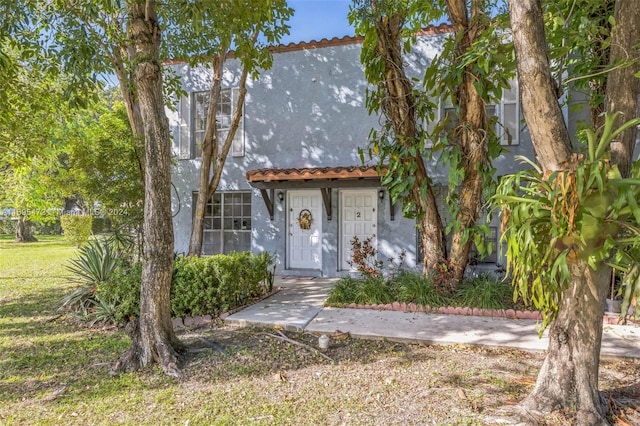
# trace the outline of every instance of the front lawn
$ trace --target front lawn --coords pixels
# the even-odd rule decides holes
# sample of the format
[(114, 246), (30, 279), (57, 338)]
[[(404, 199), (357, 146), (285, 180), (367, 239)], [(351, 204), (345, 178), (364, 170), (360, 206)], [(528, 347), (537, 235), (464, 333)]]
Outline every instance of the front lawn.
[[(314, 425), (321, 424), (370, 425), (374, 424), (395, 425), (429, 424), (474, 425), (494, 424), (500, 418), (510, 418), (507, 408), (523, 398), (532, 387), (543, 355), (511, 350), (425, 345), (359, 340), (346, 337), (335, 339), (325, 353), (332, 361), (278, 338), (280, 331), (261, 328), (235, 328), (216, 322), (206, 327), (180, 329), (179, 336), (190, 348), (184, 367), (185, 378), (178, 380), (166, 378), (158, 368), (114, 376), (109, 374), (111, 365), (130, 344), (124, 331), (112, 328), (89, 328), (56, 309), (61, 298), (76, 286), (68, 281), (64, 264), (77, 250), (59, 237), (40, 237), (39, 243), (17, 244), (8, 236), (0, 238), (0, 425), (110, 425), (115, 424), (178, 425)], [(603, 390), (637, 386), (638, 361), (607, 360), (602, 362), (600, 382)], [(286, 332), (287, 337), (317, 347), (317, 335)], [(549, 420), (549, 424), (572, 424), (560, 414)], [(629, 408), (618, 401), (618, 414), (633, 419), (622, 411)], [(211, 341), (225, 353), (212, 348)]]

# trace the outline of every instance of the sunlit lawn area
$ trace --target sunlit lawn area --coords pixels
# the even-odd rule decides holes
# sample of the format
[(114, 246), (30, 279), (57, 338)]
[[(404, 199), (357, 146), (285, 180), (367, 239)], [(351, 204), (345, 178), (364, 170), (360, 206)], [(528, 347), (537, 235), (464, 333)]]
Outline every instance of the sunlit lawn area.
[[(191, 349), (184, 367), (185, 378), (179, 380), (167, 379), (158, 368), (114, 376), (109, 374), (112, 364), (130, 343), (124, 331), (112, 328), (87, 328), (70, 315), (57, 311), (61, 298), (74, 288), (64, 266), (77, 250), (58, 237), (39, 237), (39, 243), (16, 244), (9, 235), (0, 239), (0, 425), (131, 424), (201, 425), (226, 424), (292, 425), (343, 424), (350, 425), (431, 424), (476, 425), (493, 424), (501, 415), (501, 408), (518, 402), (533, 386), (542, 355), (510, 350), (471, 348), (460, 346), (433, 346), (347, 339), (334, 343), (328, 352), (331, 362), (300, 347), (269, 337), (273, 330), (249, 328), (237, 329), (217, 323), (207, 327), (180, 330), (179, 336)], [(633, 384), (638, 364), (630, 361), (606, 361), (601, 368), (601, 386), (609, 388)], [(290, 337), (310, 345), (318, 338), (309, 334), (289, 333)], [(226, 355), (201, 345), (202, 338), (219, 343), (226, 351)], [(548, 424), (571, 424), (560, 417)]]
[[(94, 397), (99, 401), (109, 393), (105, 392), (96, 398), (94, 386), (102, 381), (105, 387), (114, 386), (113, 391), (119, 393), (118, 389), (139, 389), (140, 383), (136, 375), (121, 377), (117, 379), (110, 378), (101, 363), (111, 361), (115, 353), (127, 347), (128, 342), (123, 333), (102, 332), (81, 327), (56, 310), (61, 298), (75, 286), (70, 280), (64, 264), (77, 250), (59, 237), (47, 236), (38, 236), (39, 243), (15, 244), (12, 236), (1, 236), (0, 244), (0, 424), (48, 422), (52, 424), (67, 423), (66, 415), (83, 416), (82, 412)], [(44, 403), (47, 399), (56, 399), (57, 392), (65, 396), (52, 405)], [(91, 423), (90, 417), (79, 423)]]

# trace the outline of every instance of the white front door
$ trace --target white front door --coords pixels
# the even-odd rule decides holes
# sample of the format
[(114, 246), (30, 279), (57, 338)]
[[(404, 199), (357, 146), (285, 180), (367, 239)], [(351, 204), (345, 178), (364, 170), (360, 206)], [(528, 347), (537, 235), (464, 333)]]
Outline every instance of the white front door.
[(340, 192), (341, 218), (341, 242), (340, 246), (341, 260), (341, 269), (346, 270), (352, 269), (348, 262), (352, 259), (352, 255), (351, 241), (355, 235), (361, 242), (367, 238), (372, 237), (372, 244), (374, 248), (376, 247), (377, 219), (377, 191), (373, 189), (371, 190), (345, 190)]
[(322, 265), (322, 198), (319, 190), (287, 191), (289, 239), (288, 250), (288, 268), (321, 269)]

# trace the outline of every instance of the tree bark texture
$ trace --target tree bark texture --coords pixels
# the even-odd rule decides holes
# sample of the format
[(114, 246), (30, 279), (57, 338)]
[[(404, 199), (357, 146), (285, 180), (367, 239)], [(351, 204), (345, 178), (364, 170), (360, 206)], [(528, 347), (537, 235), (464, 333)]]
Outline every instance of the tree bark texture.
[(141, 174), (144, 177), (144, 130), (140, 106), (133, 87), (134, 81), (133, 70), (126, 71), (123, 58), (126, 57), (128, 61), (132, 62), (134, 54), (133, 48), (127, 48), (118, 46), (114, 46), (113, 51), (111, 56), (113, 60), (114, 68), (118, 80), (127, 114), (128, 120), (135, 139), (135, 152)]
[[(210, 92), (210, 103), (207, 113), (207, 121), (204, 139), (202, 145), (202, 160), (199, 179), (199, 190), (193, 218), (188, 255), (193, 256), (199, 256), (202, 252), (204, 225), (204, 219), (207, 203), (214, 194), (218, 187), (226, 160), (230, 150), (243, 113), (244, 100), (246, 96), (246, 82), (248, 75), (248, 68), (244, 66), (240, 77), (238, 98), (234, 108), (234, 112), (225, 141), (219, 141), (216, 120), (216, 116), (218, 108), (218, 100), (220, 96), (225, 53), (215, 58), (213, 62), (213, 82)], [(259, 33), (255, 32), (253, 38), (255, 42)]]
[[(630, 66), (622, 67), (616, 67), (608, 73), (605, 98), (605, 111), (611, 113), (622, 112), (616, 121), (616, 127), (631, 119), (640, 116), (638, 109), (638, 98), (640, 94), (640, 79), (634, 76), (640, 71), (640, 0), (617, 0), (615, 6), (615, 25), (612, 31), (612, 35), (610, 64), (615, 65), (617, 60), (634, 61)], [(623, 177), (629, 176), (637, 134), (637, 126), (628, 129), (616, 138), (611, 145), (612, 162), (617, 165)]]
[(565, 169), (571, 162), (573, 158), (570, 139), (560, 106), (557, 99), (557, 87), (550, 70), (547, 44), (540, 0), (508, 0), (509, 10), (517, 64), (518, 78), (523, 114), (527, 123), (538, 161), (545, 171), (553, 171)]
[(213, 76), (206, 122), (205, 135), (202, 142), (201, 152), (202, 152), (198, 187), (199, 189), (194, 210), (188, 253), (188, 256), (199, 256), (202, 254), (204, 223), (204, 219), (207, 203), (213, 194), (208, 192), (212, 164), (218, 142), (216, 113), (221, 90), (222, 68), (224, 64), (224, 55), (214, 57), (212, 66), (213, 68)]
[(608, 425), (606, 418), (605, 407), (598, 391), (598, 379), (604, 308), (604, 303), (608, 291), (611, 269), (604, 264), (600, 264), (597, 271), (593, 271), (585, 261), (579, 261), (570, 266), (571, 278), (568, 288), (563, 291), (557, 318), (553, 322), (550, 328), (548, 354), (539, 373), (534, 390), (521, 404), (528, 413), (537, 416), (561, 409), (576, 408), (576, 425)]
[(38, 241), (32, 234), (30, 221), (25, 220), (24, 216), (19, 216), (16, 228), (16, 236), (15, 241), (19, 243), (34, 242)]
[(160, 33), (154, 0), (130, 3), (128, 35), (135, 49), (135, 61), (136, 65), (134, 81), (139, 101), (143, 123), (145, 143), (145, 189), (143, 235), (144, 248), (139, 320), (132, 332), (132, 346), (121, 358), (116, 365), (116, 370), (136, 370), (158, 361), (165, 373), (178, 378), (182, 374), (178, 366), (179, 357), (177, 351), (181, 346), (173, 330), (170, 307), (170, 292), (173, 270), (173, 235), (170, 196), (170, 137), (168, 121), (165, 115), (162, 88), (162, 69), (159, 59)]
[[(459, 211), (456, 217), (459, 226), (452, 236), (449, 260), (453, 275), (453, 282), (460, 282), (463, 278), (474, 239), (465, 236), (469, 228), (475, 225), (478, 219), (482, 202), (483, 188), (483, 171), (488, 165), (488, 152), (487, 121), (485, 103), (474, 86), (475, 77), (470, 63), (464, 71), (462, 83), (458, 86), (455, 96), (455, 102), (459, 107), (459, 125), (455, 131), (462, 152), (465, 175), (459, 187)], [(456, 36), (460, 38), (455, 50), (455, 59), (461, 58), (482, 35), (489, 22), (477, 2), (473, 1), (469, 14), (466, 0), (447, 0), (449, 14)]]
[[(577, 261), (570, 264), (570, 277), (567, 288), (562, 292), (557, 316), (551, 325), (549, 349), (534, 389), (521, 405), (527, 412), (543, 414), (562, 408), (576, 409), (576, 425), (608, 425), (598, 389), (598, 373), (604, 306), (610, 278), (610, 268), (601, 262), (594, 272), (585, 261)], [(509, 0), (509, 8), (518, 68), (523, 110), (540, 165), (546, 171), (574, 169), (579, 159), (571, 150), (569, 138), (560, 108), (554, 94), (555, 84), (551, 78), (547, 56), (547, 45), (544, 33), (540, 0)], [(608, 89), (613, 82), (607, 82)]]
[[(410, 147), (420, 145), (417, 140), (418, 136), (416, 121), (415, 101), (412, 91), (412, 85), (404, 70), (401, 46), (402, 41), (401, 32), (403, 21), (399, 13), (392, 16), (381, 18), (376, 21), (377, 42), (377, 51), (384, 65), (384, 81), (387, 97), (382, 104), (383, 112), (391, 122), (397, 143)], [(436, 201), (424, 161), (419, 150), (411, 160), (417, 165), (414, 176), (415, 182), (410, 192), (411, 197), (420, 210), (418, 225), (422, 236), (423, 256), (423, 266), (425, 274), (439, 270), (445, 262), (446, 256), (446, 242), (442, 222), (437, 207)]]

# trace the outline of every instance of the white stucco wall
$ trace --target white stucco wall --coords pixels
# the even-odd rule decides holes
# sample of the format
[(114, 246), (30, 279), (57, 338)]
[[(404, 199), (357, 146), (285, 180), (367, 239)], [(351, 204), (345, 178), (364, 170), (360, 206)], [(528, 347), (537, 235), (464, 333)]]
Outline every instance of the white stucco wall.
[[(372, 127), (379, 127), (378, 118), (368, 116), (365, 103), (367, 85), (359, 59), (361, 44), (355, 43), (275, 53), (272, 69), (261, 73), (259, 79), (249, 82), (244, 114), (245, 156), (228, 158), (220, 185), (219, 191), (252, 190), (252, 250), (274, 252), (279, 258), (278, 273), (338, 276), (338, 239), (340, 231), (338, 210), (339, 190), (332, 190), (333, 219), (329, 221), (323, 214), (323, 267), (321, 271), (285, 271), (286, 235), (285, 205), (276, 199), (274, 219), (270, 218), (259, 191), (250, 187), (245, 177), (247, 170), (262, 168), (289, 168), (361, 165), (358, 149), (367, 147), (367, 138)], [(172, 171), (175, 245), (175, 252), (187, 252), (192, 216), (192, 193), (197, 190), (200, 159), (176, 160)], [(402, 218), (401, 206), (395, 206), (395, 220), (391, 221), (388, 198), (378, 202), (378, 247), (381, 259), (397, 256), (401, 249), (407, 250), (407, 266), (415, 266), (416, 238), (415, 220)], [(407, 69), (418, 77), (438, 51), (446, 35), (438, 34), (420, 38), (419, 42), (407, 60)], [(192, 69), (180, 64), (172, 67), (182, 77), (183, 89), (188, 93), (209, 90), (211, 71), (205, 68)], [(516, 171), (520, 166), (513, 159), (514, 155), (533, 155), (526, 128), (520, 136), (520, 145), (509, 147), (495, 162), (499, 175)], [(224, 77), (224, 87), (238, 86), (234, 79), (239, 75), (237, 61), (229, 60)], [(434, 163), (429, 170), (437, 183), (447, 184), (447, 169)], [(169, 113), (175, 138), (179, 136), (179, 125), (176, 113)]]

